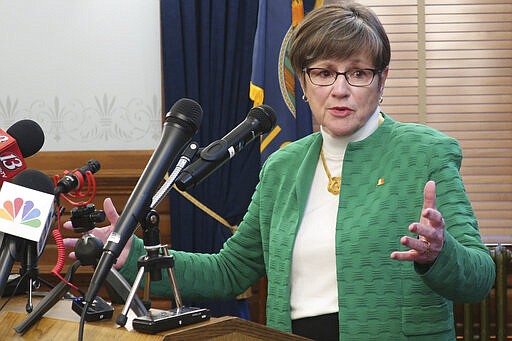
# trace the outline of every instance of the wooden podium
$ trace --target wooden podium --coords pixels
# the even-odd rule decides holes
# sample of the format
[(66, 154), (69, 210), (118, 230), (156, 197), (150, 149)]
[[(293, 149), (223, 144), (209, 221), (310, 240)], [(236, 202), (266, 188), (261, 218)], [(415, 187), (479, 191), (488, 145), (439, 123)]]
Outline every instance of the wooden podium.
[[(268, 340), (309, 340), (302, 337), (280, 331), (252, 322), (238, 318), (229, 316), (218, 318), (212, 318), (207, 321), (155, 334), (145, 334), (134, 331), (131, 326), (131, 321), (134, 317), (130, 312), (126, 326), (121, 327), (116, 324), (116, 316), (108, 320), (86, 323), (84, 331), (84, 341), (93, 340), (149, 341), (166, 340), (180, 341), (185, 340), (247, 341)], [(32, 341), (57, 340), (76, 340), (78, 336), (78, 325), (79, 317), (71, 308), (71, 300), (62, 300), (48, 311), (45, 316), (23, 335), (18, 334), (13, 328), (22, 322), (28, 314), (24, 311), (26, 296), (19, 296), (10, 301), (0, 314), (0, 340), (28, 340)], [(117, 314), (123, 308), (119, 306), (115, 310)]]

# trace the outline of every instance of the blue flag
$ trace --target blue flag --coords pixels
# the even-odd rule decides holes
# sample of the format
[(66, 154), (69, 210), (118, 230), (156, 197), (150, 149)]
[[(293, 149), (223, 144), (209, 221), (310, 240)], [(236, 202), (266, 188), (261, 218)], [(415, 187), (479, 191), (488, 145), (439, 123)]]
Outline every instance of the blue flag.
[[(260, 147), (262, 164), (270, 154), (283, 146), (312, 132), (312, 116), (308, 105), (301, 100), (302, 92), (299, 82), (291, 67), (288, 55), (289, 44), (293, 29), (304, 16), (304, 8), (302, 0), (285, 1), (281, 0), (259, 0), (258, 21), (254, 45), (252, 72), (250, 88), (250, 97), (256, 106), (264, 103), (272, 107), (276, 111), (277, 121), (275, 129), (262, 137)], [(315, 6), (321, 5), (322, 1), (317, 0)]]

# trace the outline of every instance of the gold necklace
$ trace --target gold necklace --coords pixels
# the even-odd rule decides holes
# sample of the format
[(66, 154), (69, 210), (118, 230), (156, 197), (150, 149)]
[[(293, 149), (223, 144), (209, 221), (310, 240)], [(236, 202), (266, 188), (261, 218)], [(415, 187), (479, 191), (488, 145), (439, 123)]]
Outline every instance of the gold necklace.
[(321, 148), (320, 153), (320, 154), (323, 166), (328, 178), (328, 185), (327, 187), (328, 191), (334, 195), (338, 195), (340, 191), (341, 183), (341, 176), (335, 177), (331, 176), (331, 174), (327, 166), (325, 158), (323, 151)]

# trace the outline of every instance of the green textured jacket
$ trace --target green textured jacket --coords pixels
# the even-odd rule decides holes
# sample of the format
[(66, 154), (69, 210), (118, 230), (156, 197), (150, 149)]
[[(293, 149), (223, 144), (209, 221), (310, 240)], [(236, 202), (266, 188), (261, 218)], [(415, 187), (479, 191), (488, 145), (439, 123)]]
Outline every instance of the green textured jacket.
[[(340, 340), (455, 340), (452, 302), (473, 302), (481, 300), (489, 291), (495, 279), (494, 264), (479, 235), (477, 222), (465, 191), (459, 172), (462, 156), (457, 141), (424, 125), (398, 123), (386, 115), (383, 124), (367, 139), (348, 144), (344, 159), (336, 232), (336, 255), (339, 304)], [(291, 332), (290, 305), (290, 278), (292, 249), (308, 196), (322, 143), (321, 133), (314, 133), (285, 147), (271, 155), (261, 170), (260, 179), (248, 210), (238, 230), (225, 244), (220, 253), (212, 255), (175, 252), (175, 273), (182, 298), (215, 299), (232, 297), (243, 292), (264, 274), (268, 277), (267, 326)], [(419, 220), (423, 199), (423, 188), (428, 179), (436, 181), (437, 205), (446, 223), (445, 244), (435, 263), (427, 268), (411, 262), (402, 262), (389, 259), (393, 250), (406, 250), (398, 241), (404, 235), (409, 235), (408, 224)], [(145, 253), (141, 240), (135, 239), (127, 263), (120, 272), (132, 282), (136, 274), (136, 260)], [(152, 293), (163, 295), (172, 295), (167, 280), (152, 284)]]

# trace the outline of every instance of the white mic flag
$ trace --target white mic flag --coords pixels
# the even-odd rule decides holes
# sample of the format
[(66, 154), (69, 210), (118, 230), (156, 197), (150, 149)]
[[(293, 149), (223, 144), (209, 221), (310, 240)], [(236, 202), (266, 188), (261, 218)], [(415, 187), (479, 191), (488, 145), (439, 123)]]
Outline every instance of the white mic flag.
[(48, 231), (45, 227), (46, 223), (50, 219), (53, 212), (53, 206), (54, 195), (17, 185), (9, 182), (5, 182), (0, 189), (0, 231), (7, 234), (42, 243), (43, 245), (46, 239)]

